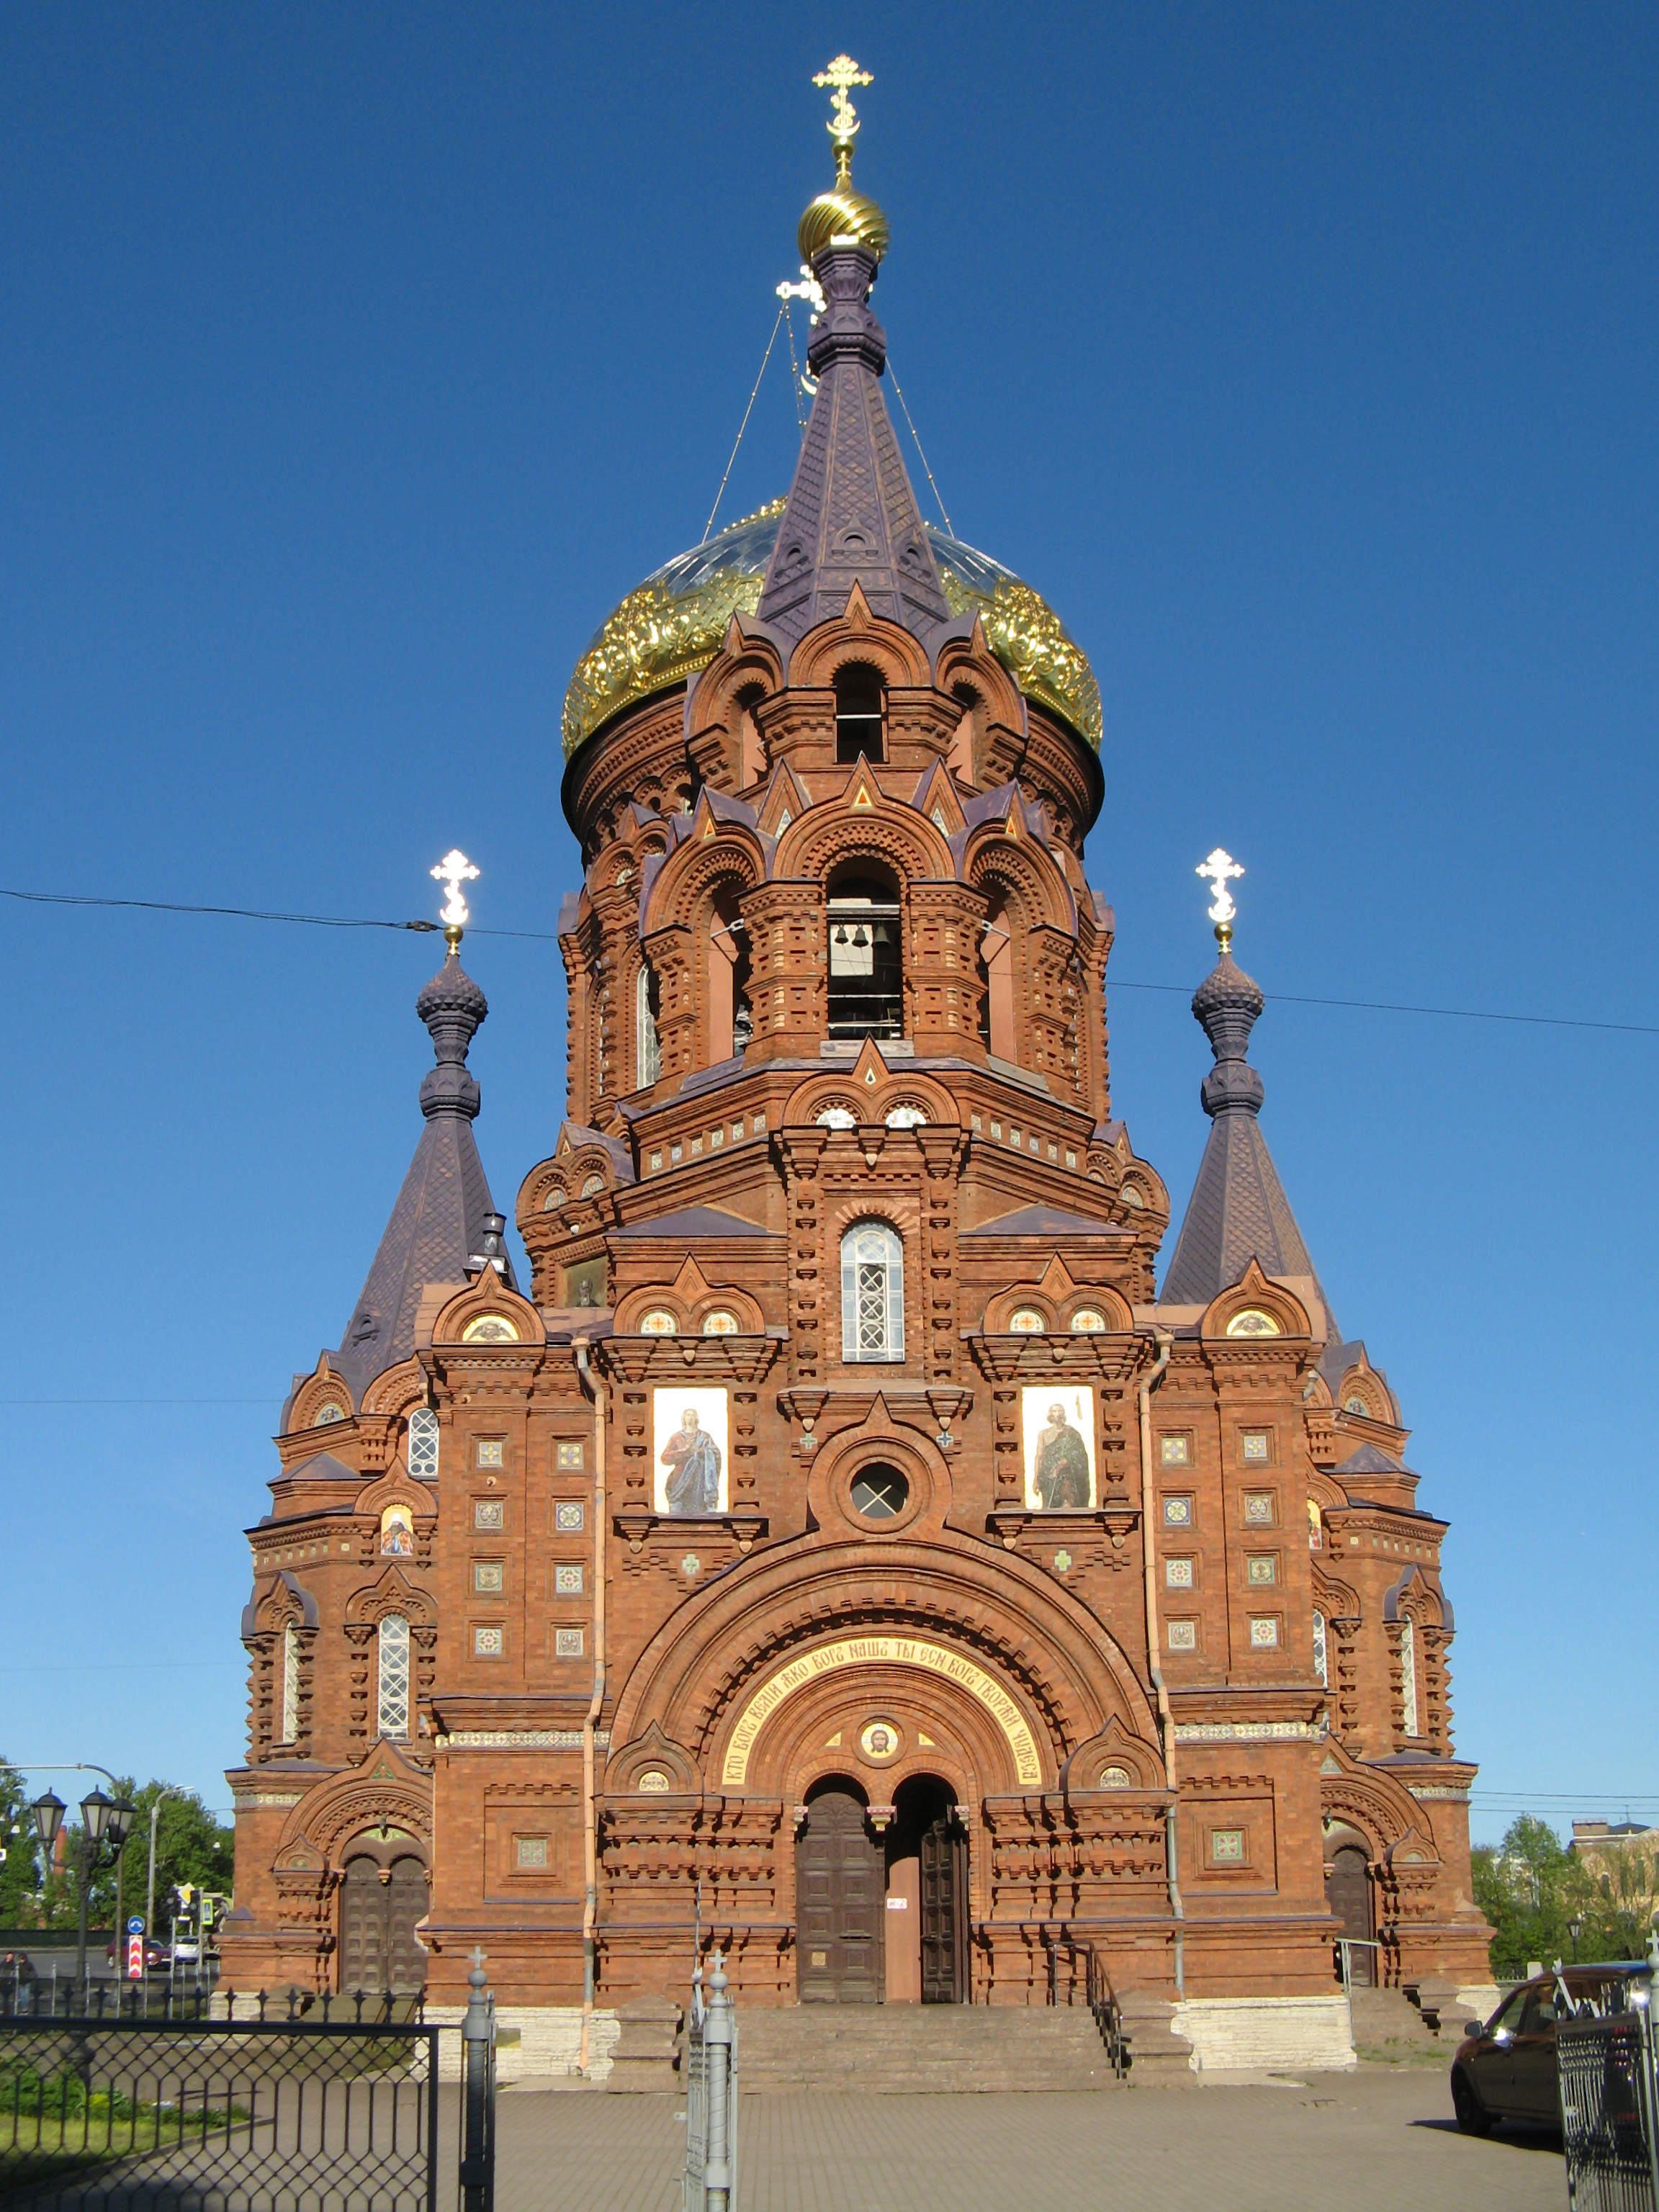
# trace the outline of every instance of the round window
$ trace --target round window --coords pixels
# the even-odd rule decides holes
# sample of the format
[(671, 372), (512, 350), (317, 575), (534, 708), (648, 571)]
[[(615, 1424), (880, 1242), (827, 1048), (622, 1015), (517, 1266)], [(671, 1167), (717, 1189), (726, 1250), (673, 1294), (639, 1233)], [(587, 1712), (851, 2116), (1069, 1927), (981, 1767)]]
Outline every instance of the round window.
[(704, 1316), (702, 1324), (702, 1334), (707, 1337), (739, 1334), (738, 1318), (729, 1310), (717, 1309), (710, 1311)]
[(1106, 1326), (1104, 1315), (1098, 1310), (1083, 1306), (1074, 1310), (1070, 1320), (1070, 1328), (1073, 1333), (1103, 1333)]
[(1012, 1333), (1024, 1334), (1044, 1334), (1046, 1328), (1045, 1318), (1042, 1312), (1030, 1307), (1023, 1307), (1014, 1310), (1008, 1323)]
[(1102, 1789), (1121, 1789), (1131, 1786), (1132, 1778), (1126, 1768), (1117, 1765), (1110, 1765), (1103, 1769), (1100, 1775), (1098, 1786)]
[(659, 1308), (647, 1310), (641, 1317), (639, 1323), (639, 1333), (649, 1335), (671, 1335), (678, 1333), (678, 1322), (675, 1315), (668, 1310)]
[(854, 1480), (851, 1492), (853, 1504), (860, 1516), (872, 1521), (895, 1517), (902, 1511), (908, 1501), (909, 1486), (904, 1475), (897, 1469), (887, 1465), (874, 1465), (861, 1471)]

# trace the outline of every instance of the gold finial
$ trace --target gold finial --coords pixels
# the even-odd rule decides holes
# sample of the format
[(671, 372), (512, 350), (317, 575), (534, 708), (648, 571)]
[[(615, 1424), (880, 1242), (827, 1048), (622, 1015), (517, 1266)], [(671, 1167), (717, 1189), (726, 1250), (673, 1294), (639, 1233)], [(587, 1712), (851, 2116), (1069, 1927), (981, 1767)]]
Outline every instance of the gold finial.
[(1229, 881), (1241, 878), (1246, 871), (1218, 846), (1194, 872), (1211, 884), (1215, 896), (1207, 913), (1215, 926), (1215, 935), (1223, 957), (1229, 953), (1232, 935), (1231, 923), (1236, 915), (1237, 907), (1227, 888)]
[(844, 53), (835, 58), (825, 70), (816, 74), (812, 81), (819, 88), (832, 88), (832, 117), (827, 126), (836, 150), (837, 185), (849, 184), (853, 142), (860, 126), (849, 94), (852, 86), (866, 87), (874, 82), (872, 74), (861, 70), (851, 58)]
[(453, 848), (430, 872), (431, 876), (444, 885), (447, 893), (447, 902), (441, 910), (440, 920), (443, 922), (446, 944), (451, 955), (456, 953), (471, 913), (461, 891), (461, 884), (478, 879), (481, 871), (458, 848)]
[(877, 204), (854, 191), (850, 179), (853, 143), (860, 125), (849, 96), (850, 88), (872, 84), (874, 77), (843, 52), (812, 79), (816, 85), (832, 89), (832, 115), (827, 125), (835, 149), (836, 170), (834, 185), (813, 201), (802, 218), (797, 237), (804, 263), (811, 264), (819, 252), (830, 246), (862, 247), (880, 260), (890, 241), (887, 220)]

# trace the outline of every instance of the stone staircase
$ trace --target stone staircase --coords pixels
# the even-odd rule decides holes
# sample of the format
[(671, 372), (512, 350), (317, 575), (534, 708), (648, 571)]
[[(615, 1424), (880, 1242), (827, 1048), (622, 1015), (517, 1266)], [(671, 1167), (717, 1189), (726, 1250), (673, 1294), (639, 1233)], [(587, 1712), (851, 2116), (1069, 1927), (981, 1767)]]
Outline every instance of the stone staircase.
[(1351, 1994), (1352, 2038), (1357, 2051), (1370, 2058), (1415, 2059), (1425, 2053), (1438, 2061), (1439, 2045), (1422, 2011), (1398, 1988), (1354, 1988)]
[(743, 2094), (802, 2091), (887, 2094), (1075, 2091), (1115, 2087), (1110, 2061), (1095, 2021), (1086, 2008), (805, 2005), (776, 2009), (744, 2008), (739, 2014), (738, 2084)]

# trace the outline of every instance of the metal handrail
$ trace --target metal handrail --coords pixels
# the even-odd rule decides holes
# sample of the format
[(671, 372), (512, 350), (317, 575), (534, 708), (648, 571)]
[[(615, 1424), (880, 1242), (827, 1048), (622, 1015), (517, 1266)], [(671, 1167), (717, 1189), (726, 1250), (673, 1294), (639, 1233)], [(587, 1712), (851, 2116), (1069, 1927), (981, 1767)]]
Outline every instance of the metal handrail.
[[(1058, 2005), (1058, 1957), (1062, 1948), (1073, 1958), (1085, 1960), (1085, 1999), (1106, 2047), (1115, 2079), (1122, 2081), (1127, 2063), (1120, 2008), (1102, 1954), (1093, 1944), (1066, 1936), (1045, 1934), (1043, 1939), (1047, 1951), (1048, 2003), (1051, 2008)], [(1066, 2002), (1072, 2002), (1069, 1985)]]

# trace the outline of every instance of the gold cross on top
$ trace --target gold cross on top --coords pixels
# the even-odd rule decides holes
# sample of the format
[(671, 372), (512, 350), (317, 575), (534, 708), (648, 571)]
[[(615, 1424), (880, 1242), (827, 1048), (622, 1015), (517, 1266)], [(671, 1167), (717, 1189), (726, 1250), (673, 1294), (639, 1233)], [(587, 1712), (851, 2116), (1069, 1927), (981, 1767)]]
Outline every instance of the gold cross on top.
[(851, 86), (866, 87), (874, 82), (872, 74), (860, 70), (858, 64), (844, 53), (835, 58), (825, 70), (816, 75), (811, 82), (820, 88), (834, 88), (832, 96), (833, 116), (827, 127), (837, 149), (849, 149), (860, 125), (848, 94)]

